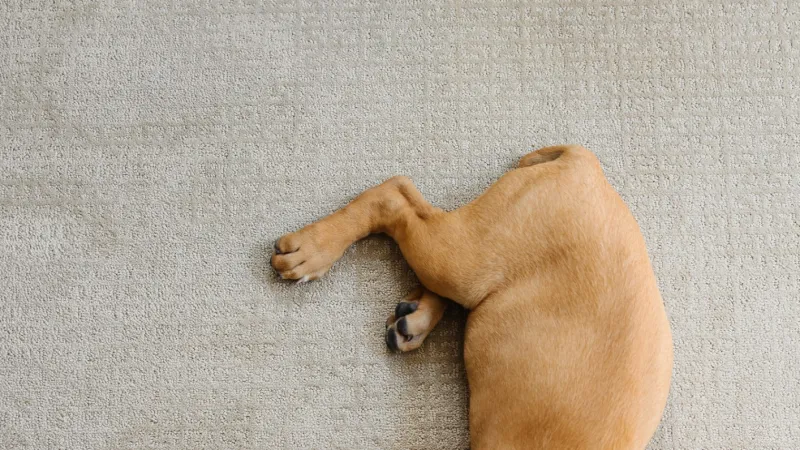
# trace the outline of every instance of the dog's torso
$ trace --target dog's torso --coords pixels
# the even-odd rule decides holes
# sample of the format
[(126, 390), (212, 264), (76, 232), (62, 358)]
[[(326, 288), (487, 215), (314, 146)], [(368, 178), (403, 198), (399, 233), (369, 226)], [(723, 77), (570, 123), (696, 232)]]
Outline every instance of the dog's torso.
[(579, 151), (544, 164), (519, 168), (495, 185), (498, 190), (490, 204), (479, 198), (471, 214), (490, 216), (481, 249), (493, 263), (486, 266), (487, 272), (499, 267), (505, 279), (500, 288), (488, 295), (469, 315), (466, 334), (465, 358), (470, 390), (470, 426), (473, 448), (595, 448), (643, 449), (657, 426), (666, 401), (672, 365), (672, 345), (668, 322), (640, 230), (626, 206), (605, 179), (593, 155)]

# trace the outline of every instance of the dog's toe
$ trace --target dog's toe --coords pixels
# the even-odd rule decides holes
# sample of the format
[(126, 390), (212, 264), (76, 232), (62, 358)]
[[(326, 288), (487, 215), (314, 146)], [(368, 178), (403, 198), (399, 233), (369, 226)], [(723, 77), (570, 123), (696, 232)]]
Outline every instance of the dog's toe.
[(398, 333), (403, 336), (405, 337), (412, 336), (408, 329), (408, 322), (405, 317), (400, 317), (402, 318), (398, 319), (395, 326)]
[(412, 302), (402, 301), (397, 304), (395, 311), (395, 315), (397, 318), (405, 316), (412, 313), (416, 311), (418, 307), (418, 302), (414, 301)]
[(387, 346), (391, 351), (395, 352), (399, 352), (401, 351), (398, 346), (397, 336), (394, 329), (387, 329), (385, 338)]
[[(404, 335), (398, 331), (396, 324), (393, 324), (387, 328), (385, 338), (388, 349), (398, 353), (410, 351), (418, 347), (419, 345), (412, 348), (408, 344), (415, 338)], [(419, 343), (421, 345), (421, 339)]]

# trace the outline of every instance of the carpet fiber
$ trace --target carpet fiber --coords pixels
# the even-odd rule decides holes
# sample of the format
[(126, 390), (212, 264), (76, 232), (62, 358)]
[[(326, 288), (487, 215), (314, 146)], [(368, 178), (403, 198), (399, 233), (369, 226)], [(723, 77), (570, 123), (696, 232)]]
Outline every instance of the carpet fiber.
[(467, 449), (467, 385), (461, 360), (464, 312), (453, 309), (421, 350), (410, 355), (388, 355), (383, 339), (384, 320), (416, 281), (394, 243), (376, 236), (353, 246), (324, 280), (296, 287), (277, 280), (266, 263), (273, 239), (339, 208), (359, 192), (395, 174), (408, 174), (433, 204), (450, 210), (474, 198), (529, 150), (554, 143), (582, 143), (597, 153), (609, 178), (641, 222), (674, 331), (676, 357), (670, 402), (651, 449), (787, 449), (800, 447), (800, 307), (798, 273), (800, 266), (800, 8), (795, 1), (687, 1), (672, 5), (653, 0), (491, 2), (210, 0), (157, 1), (3, 0), (0, 9), (0, 448)]

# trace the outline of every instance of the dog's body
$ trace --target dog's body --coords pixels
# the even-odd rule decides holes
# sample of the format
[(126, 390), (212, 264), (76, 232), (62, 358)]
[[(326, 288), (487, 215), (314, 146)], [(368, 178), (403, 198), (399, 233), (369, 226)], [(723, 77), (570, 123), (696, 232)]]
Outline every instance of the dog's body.
[(626, 206), (604, 177), (598, 161), (589, 151), (575, 145), (543, 148), (522, 158), (519, 168), (509, 172), (474, 202), (449, 213), (430, 206), (406, 177), (396, 177), (362, 194), (346, 207), (322, 220), (278, 240), (272, 262), (283, 278), (305, 281), (322, 276), (353, 242), (371, 233), (384, 232), (392, 236), (424, 286), (400, 304), (387, 323), (387, 344), (396, 351), (416, 350), (444, 313), (444, 296), (469, 309), (464, 351), (470, 394), (470, 432), (472, 449), (643, 449), (654, 433), (666, 402), (672, 367), (672, 342), (668, 322), (640, 230)]

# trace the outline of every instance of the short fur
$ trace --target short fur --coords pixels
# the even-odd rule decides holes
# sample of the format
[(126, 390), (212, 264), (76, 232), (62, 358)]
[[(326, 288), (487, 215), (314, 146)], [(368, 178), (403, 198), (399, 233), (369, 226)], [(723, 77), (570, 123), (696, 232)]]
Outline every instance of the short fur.
[(387, 322), (386, 344), (396, 351), (416, 350), (443, 315), (446, 297), (469, 309), (464, 354), (470, 392), (470, 436), (472, 449), (644, 449), (653, 434), (665, 407), (672, 370), (672, 341), (668, 321), (640, 229), (625, 204), (607, 181), (594, 154), (579, 146), (557, 146), (540, 149), (523, 157), (518, 168), (507, 173), (476, 200), (450, 213), (429, 205), (407, 177), (395, 177), (367, 191), (336, 213), (278, 240), (271, 263), (283, 278), (306, 281), (321, 277), (352, 243), (372, 233), (385, 233), (393, 237), (423, 285), (401, 303)]

